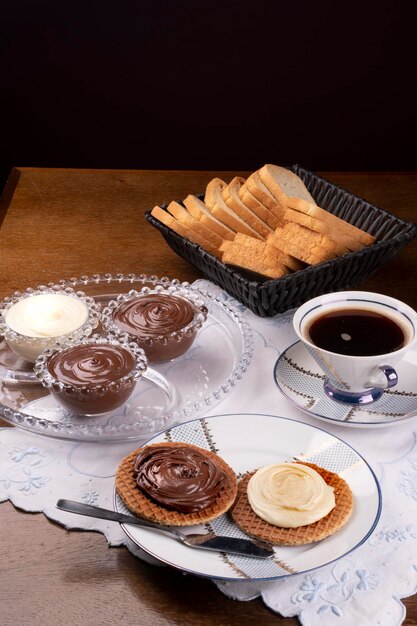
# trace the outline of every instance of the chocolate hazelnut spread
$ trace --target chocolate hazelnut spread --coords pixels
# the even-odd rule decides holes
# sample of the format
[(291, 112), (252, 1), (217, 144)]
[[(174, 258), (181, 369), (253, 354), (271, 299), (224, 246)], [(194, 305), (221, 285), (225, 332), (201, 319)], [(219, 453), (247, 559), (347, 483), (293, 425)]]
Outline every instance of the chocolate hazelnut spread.
[(48, 371), (57, 381), (67, 386), (63, 392), (59, 392), (59, 401), (72, 411), (76, 413), (89, 414), (98, 414), (110, 411), (124, 403), (133, 391), (134, 381), (120, 383), (120, 379), (130, 374), (135, 366), (135, 358), (129, 350), (117, 345), (96, 343), (86, 343), (73, 346), (54, 353), (48, 362)]
[(179, 444), (179, 447), (163, 446), (147, 447), (140, 452), (135, 461), (134, 470), (138, 487), (155, 502), (167, 508), (186, 513), (193, 513), (206, 508), (215, 502), (221, 489), (227, 480), (227, 474), (209, 458), (195, 449)]
[(193, 320), (195, 313), (195, 308), (189, 302), (182, 298), (167, 294), (146, 294), (132, 300), (126, 301), (118, 307), (114, 313), (114, 321), (120, 329), (144, 339), (161, 335), (166, 335), (182, 328), (188, 324)]
[(163, 361), (181, 356), (190, 346), (195, 339), (196, 329), (190, 329), (183, 333), (179, 332), (192, 323), (197, 311), (193, 304), (181, 297), (169, 294), (152, 293), (141, 295), (131, 300), (127, 300), (118, 306), (113, 313), (113, 322), (122, 332), (126, 332), (135, 337), (136, 342), (144, 349), (149, 362)]

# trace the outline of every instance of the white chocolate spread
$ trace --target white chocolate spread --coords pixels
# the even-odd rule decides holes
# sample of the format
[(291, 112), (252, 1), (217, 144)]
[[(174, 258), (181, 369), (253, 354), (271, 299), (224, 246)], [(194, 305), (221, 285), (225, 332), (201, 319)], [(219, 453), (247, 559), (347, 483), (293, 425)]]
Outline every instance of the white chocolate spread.
[(284, 463), (282, 464), (274, 464), (261, 468), (250, 478), (247, 489), (248, 500), (254, 512), (264, 520), (273, 525), (285, 528), (293, 528), (313, 523), (327, 515), (335, 507), (335, 500), (334, 491), (315, 470), (305, 465), (297, 463)]
[(27, 297), (17, 302), (8, 309), (5, 316), (5, 320), (10, 329), (26, 337), (58, 337), (68, 334), (81, 327), (86, 321), (88, 317), (88, 308), (84, 302), (76, 298), (62, 294), (40, 294), (33, 296)]

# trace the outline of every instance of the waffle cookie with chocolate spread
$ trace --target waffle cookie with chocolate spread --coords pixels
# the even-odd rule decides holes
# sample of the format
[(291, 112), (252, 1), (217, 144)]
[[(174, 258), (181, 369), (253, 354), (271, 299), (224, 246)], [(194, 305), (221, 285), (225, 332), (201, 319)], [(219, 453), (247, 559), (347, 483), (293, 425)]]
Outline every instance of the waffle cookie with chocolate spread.
[(237, 479), (235, 473), (217, 454), (190, 444), (179, 442), (164, 442), (145, 446), (135, 450), (123, 459), (118, 468), (115, 480), (116, 490), (127, 507), (137, 516), (161, 525), (186, 526), (205, 523), (218, 517), (230, 509), (235, 499), (237, 492)]
[(248, 535), (254, 538), (263, 540), (275, 545), (302, 545), (322, 540), (339, 530), (347, 521), (353, 511), (353, 496), (349, 485), (339, 475), (311, 463), (301, 463), (315, 470), (334, 491), (336, 504), (334, 508), (323, 518), (313, 523), (295, 528), (285, 528), (277, 526), (265, 521), (254, 512), (248, 500), (247, 491), (248, 482), (255, 472), (248, 473), (240, 481), (238, 487), (238, 493), (234, 504), (231, 510), (231, 516), (238, 527)]

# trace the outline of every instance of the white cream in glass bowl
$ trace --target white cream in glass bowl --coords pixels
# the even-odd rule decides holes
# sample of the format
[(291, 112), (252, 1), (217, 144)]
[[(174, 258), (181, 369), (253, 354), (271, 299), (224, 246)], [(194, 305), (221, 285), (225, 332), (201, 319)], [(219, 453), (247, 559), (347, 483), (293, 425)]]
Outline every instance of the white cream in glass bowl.
[(88, 336), (98, 325), (100, 318), (100, 307), (93, 299), (82, 292), (67, 288), (63, 289), (61, 285), (55, 285), (51, 287), (28, 288), (25, 292), (15, 292), (12, 297), (5, 298), (0, 304), (0, 335), (3, 335), (9, 346), (17, 355), (30, 362), (35, 362), (39, 354), (59, 341), (79, 339)]

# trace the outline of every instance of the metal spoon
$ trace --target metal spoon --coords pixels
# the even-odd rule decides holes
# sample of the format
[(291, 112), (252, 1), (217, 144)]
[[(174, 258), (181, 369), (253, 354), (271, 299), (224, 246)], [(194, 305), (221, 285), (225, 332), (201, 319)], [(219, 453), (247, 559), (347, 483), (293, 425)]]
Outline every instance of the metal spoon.
[(171, 537), (189, 547), (230, 553), (248, 557), (268, 559), (274, 557), (274, 550), (268, 544), (243, 538), (239, 538), (223, 536), (217, 536), (211, 533), (205, 534), (184, 534), (173, 528), (155, 524), (149, 521), (145, 520), (129, 515), (122, 514), (114, 511), (70, 500), (60, 499), (56, 505), (57, 509), (79, 514), (118, 522), (124, 524), (133, 524)]

